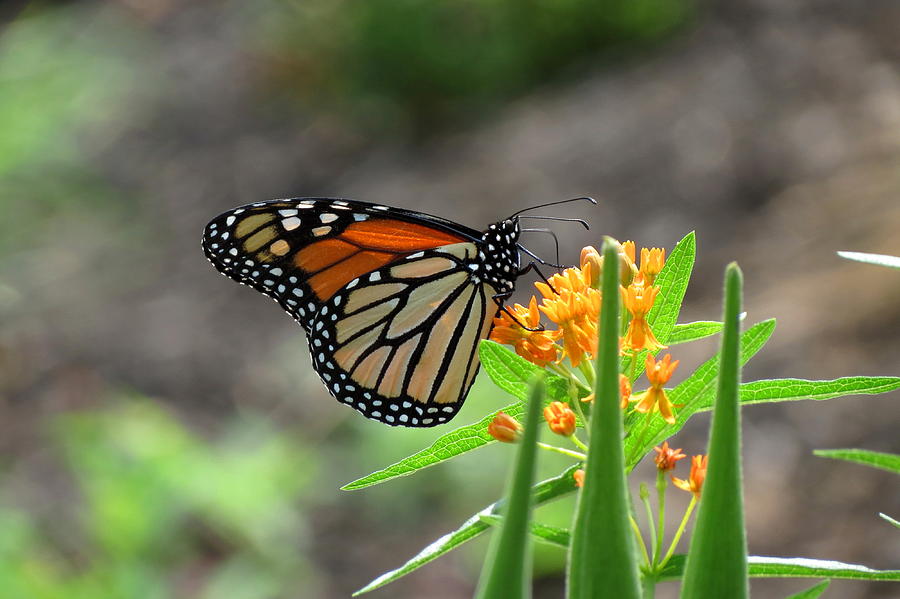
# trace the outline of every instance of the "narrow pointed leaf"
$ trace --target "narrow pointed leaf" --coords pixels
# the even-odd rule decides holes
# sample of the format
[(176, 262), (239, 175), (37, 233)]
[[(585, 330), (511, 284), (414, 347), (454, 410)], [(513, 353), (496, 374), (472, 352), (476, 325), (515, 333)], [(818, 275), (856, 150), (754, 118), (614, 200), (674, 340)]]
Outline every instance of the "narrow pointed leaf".
[(666, 342), (669, 346), (677, 344), (685, 343), (701, 339), (714, 335), (721, 331), (722, 327), (722, 323), (714, 321), (698, 321), (689, 323), (676, 324)]
[(789, 558), (750, 556), (748, 560), (750, 572), (753, 577), (783, 577), (794, 578), (825, 577), (843, 579), (852, 579), (878, 581), (900, 581), (900, 570), (875, 570), (865, 566), (834, 561), (805, 558)]
[(741, 384), (740, 395), (742, 404), (806, 400), (827, 400), (840, 397), (856, 395), (885, 393), (900, 388), (900, 377), (881, 377), (854, 376), (828, 380), (776, 379), (755, 381)]
[(704, 599), (710, 597), (744, 598), (749, 596), (741, 468), (741, 440), (739, 395), (740, 373), (740, 320), (742, 288), (742, 274), (735, 263), (726, 268), (724, 323), (717, 395), (712, 419), (708, 454), (709, 462), (687, 560), (681, 594), (683, 599)]
[(891, 472), (896, 474), (900, 474), (900, 455), (872, 451), (859, 449), (831, 449), (829, 450), (814, 450), (814, 454), (821, 457), (825, 457), (843, 460), (870, 466)]
[[(498, 501), (485, 508), (465, 521), (459, 528), (437, 539), (397, 569), (384, 573), (361, 589), (355, 592), (355, 596), (377, 589), (406, 575), (480, 535), (491, 526), (481, 519), (486, 516), (497, 515), (503, 502)], [(532, 490), (535, 506), (543, 504), (573, 492), (576, 488), (573, 475), (578, 468), (576, 464), (559, 475), (536, 484)]]
[[(530, 527), (530, 534), (537, 540), (562, 548), (568, 548), (570, 540), (570, 530), (532, 521)], [(498, 525), (503, 519), (499, 516), (489, 515), (491, 516), (481, 516), (482, 521), (492, 526)]]
[(816, 599), (823, 594), (830, 584), (830, 580), (825, 580), (813, 586), (798, 593), (793, 594), (785, 599)]
[(597, 378), (593, 411), (590, 423), (591, 439), (585, 466), (584, 486), (578, 498), (569, 554), (566, 596), (570, 599), (588, 599), (596, 597), (615, 597), (621, 599), (640, 599), (640, 582), (629, 521), (630, 510), (627, 494), (622, 443), (622, 417), (619, 405), (619, 281), (616, 251), (612, 243), (605, 241), (603, 248), (604, 269), (602, 282), (603, 306), (600, 316), (598, 354), (596, 366)]
[[(717, 354), (698, 368), (686, 379), (669, 392), (669, 397), (672, 402), (682, 406), (675, 411), (676, 423), (670, 425), (660, 418), (653, 419), (643, 440), (638, 448), (639, 434), (630, 434), (625, 440), (626, 455), (630, 457), (627, 465), (629, 469), (634, 467), (650, 449), (678, 432), (693, 414), (702, 409), (710, 409), (714, 396), (715, 384), (719, 369), (719, 354)], [(741, 352), (740, 364), (745, 364), (761, 349), (774, 331), (776, 321), (768, 320), (756, 324), (742, 334), (740, 348)], [(635, 431), (643, 416), (633, 412), (626, 419), (626, 430)]]
[(900, 257), (888, 255), (867, 253), (844, 251), (838, 251), (837, 254), (841, 257), (850, 260), (887, 267), (900, 269)]
[(543, 377), (539, 374), (532, 384), (531, 396), (528, 401), (523, 434), (519, 444), (514, 468), (512, 472), (505, 504), (502, 509), (502, 521), (489, 549), (476, 593), (476, 599), (526, 599), (531, 597), (530, 579), (531, 575), (531, 547), (529, 531), (533, 500), (531, 490), (536, 468), (538, 440), (544, 397)]
[[(749, 575), (754, 578), (814, 578), (851, 579), (877, 581), (900, 581), (900, 570), (875, 570), (865, 566), (834, 561), (805, 558), (789, 558), (758, 556), (747, 557)], [(671, 557), (659, 580), (675, 580), (682, 577), (686, 555), (676, 554)]]

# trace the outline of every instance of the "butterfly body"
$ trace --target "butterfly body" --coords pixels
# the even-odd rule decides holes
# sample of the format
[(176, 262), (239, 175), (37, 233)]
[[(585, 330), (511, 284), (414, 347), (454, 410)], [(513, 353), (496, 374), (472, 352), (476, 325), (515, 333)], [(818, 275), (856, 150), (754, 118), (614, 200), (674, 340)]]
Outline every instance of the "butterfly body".
[(427, 427), (449, 421), (460, 408), (478, 370), (478, 341), (488, 336), (501, 302), (512, 293), (520, 270), (518, 242), (520, 230), (517, 217), (493, 223), (483, 233), (448, 220), (411, 211), (348, 200), (325, 198), (303, 198), (255, 203), (223, 213), (206, 226), (202, 244), (207, 257), (220, 272), (275, 299), (306, 331), (314, 369), (334, 397), (370, 418), (392, 425)]

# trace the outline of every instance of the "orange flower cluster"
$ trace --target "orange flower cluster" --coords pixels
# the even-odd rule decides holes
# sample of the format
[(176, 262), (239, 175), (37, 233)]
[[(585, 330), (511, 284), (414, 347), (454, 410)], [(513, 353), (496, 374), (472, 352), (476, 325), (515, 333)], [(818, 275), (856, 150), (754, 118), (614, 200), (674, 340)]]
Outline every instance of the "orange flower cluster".
[(577, 368), (585, 355), (591, 358), (595, 355), (598, 341), (598, 322), (601, 306), (601, 292), (592, 286), (592, 261), (586, 261), (581, 268), (570, 268), (559, 274), (554, 274), (549, 280), (550, 285), (539, 281), (535, 285), (543, 297), (540, 309), (551, 321), (558, 325), (563, 344), (563, 355), (568, 357), (572, 365)]
[[(516, 353), (527, 360), (541, 367), (557, 360), (557, 346), (555, 342), (559, 337), (559, 332), (542, 330), (536, 297), (532, 297), (528, 308), (516, 303), (511, 309), (518, 323), (505, 311), (493, 320), (494, 327), (490, 338), (499, 343), (511, 345), (515, 348)], [(527, 328), (523, 328), (519, 323), (524, 324)]]

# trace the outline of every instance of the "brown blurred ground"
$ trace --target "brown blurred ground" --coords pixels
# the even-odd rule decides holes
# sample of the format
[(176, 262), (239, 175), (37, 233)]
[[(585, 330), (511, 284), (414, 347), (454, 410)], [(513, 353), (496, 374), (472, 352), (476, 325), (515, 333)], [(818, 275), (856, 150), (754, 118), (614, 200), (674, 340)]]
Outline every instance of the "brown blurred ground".
[[(42, 423), (53, 413), (90, 407), (107, 389), (129, 388), (173, 406), (197, 430), (213, 435), (226, 415), (260, 409), (324, 450), (331, 493), (323, 492), (309, 514), (311, 558), (322, 571), (323, 596), (342, 598), (384, 570), (395, 566), (483, 504), (497, 488), (466, 496), (401, 480), (399, 493), (416, 496), (403, 528), (387, 523), (396, 514), (377, 502), (381, 490), (348, 496), (336, 486), (404, 455), (404, 440), (379, 463), (358, 462), (359, 435), (343, 423), (358, 416), (329, 399), (310, 374), (301, 332), (269, 302), (215, 274), (199, 250), (199, 234), (207, 219), (222, 210), (254, 200), (302, 195), (345, 196), (441, 214), (479, 228), (526, 205), (587, 194), (601, 201), (595, 209), (568, 207), (558, 213), (590, 219), (591, 233), (563, 229), (563, 262), (573, 262), (583, 244), (597, 243), (601, 234), (669, 248), (689, 230), (698, 232), (698, 261), (681, 321), (718, 317), (722, 268), (735, 259), (745, 271), (748, 323), (774, 317), (780, 322), (772, 340), (745, 372), (745, 380), (773, 377), (828, 378), (857, 374), (899, 374), (900, 276), (887, 270), (840, 260), (836, 249), (900, 254), (900, 5), (886, 0), (864, 3), (746, 1), (703, 8), (698, 21), (658, 49), (593, 69), (564, 85), (538, 89), (470, 126), (460, 125), (420, 141), (371, 134), (328, 113), (298, 113), (268, 95), (263, 74), (272, 66), (243, 46), (239, 18), (218, 3), (146, 5), (81, 3), (74, 14), (84, 24), (109, 11), (141, 32), (154, 51), (112, 117), (78, 131), (78, 149), (114, 191), (109, 212), (87, 202), (43, 214), (40, 236), (17, 244), (0, 265), (0, 449), (17, 488), (39, 510), (54, 513), (64, 476), (42, 448)], [(900, 538), (875, 513), (900, 514), (899, 481), (886, 473), (812, 457), (813, 448), (856, 447), (898, 452), (898, 394), (815, 404), (754, 407), (744, 412), (747, 504), (750, 550), (756, 554), (826, 558), (896, 569)], [(474, 566), (457, 555), (438, 562), (372, 597), (463, 597), (471, 594)], [(896, 585), (835, 582), (826, 597), (865, 598), (898, 596)], [(701, 418), (676, 440), (688, 451), (702, 451), (706, 421)], [(753, 583), (759, 597), (784, 596), (802, 583)], [(703, 361), (714, 345), (678, 348), (685, 366)], [(561, 574), (539, 581), (540, 596), (559, 596)], [(551, 246), (538, 237), (532, 245), (546, 254)]]

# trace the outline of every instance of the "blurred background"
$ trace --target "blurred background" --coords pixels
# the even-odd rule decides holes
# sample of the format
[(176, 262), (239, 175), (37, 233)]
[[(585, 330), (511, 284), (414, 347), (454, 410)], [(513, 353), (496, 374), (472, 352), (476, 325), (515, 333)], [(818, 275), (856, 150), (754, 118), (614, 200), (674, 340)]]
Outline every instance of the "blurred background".
[[(681, 321), (719, 318), (722, 267), (736, 259), (745, 270), (748, 322), (778, 318), (774, 338), (745, 371), (744, 379), (899, 374), (900, 276), (893, 271), (839, 260), (836, 249), (900, 254), (900, 4), (887, 0), (865, 2), (745, 0), (699, 3), (683, 0), (365, 0), (46, 1), (0, 4), (0, 596), (7, 598), (340, 598), (395, 566), (499, 496), (512, 451), (499, 445), (383, 486), (346, 493), (339, 486), (402, 458), (449, 429), (405, 430), (371, 422), (329, 398), (311, 370), (301, 329), (267, 299), (218, 275), (201, 254), (199, 233), (212, 215), (247, 202), (304, 195), (344, 196), (444, 215), (479, 229), (525, 206), (582, 195), (595, 196), (599, 206), (561, 206), (554, 214), (588, 218), (593, 231), (558, 224), (564, 263), (575, 263), (580, 248), (605, 234), (667, 249), (692, 229), (698, 233), (698, 260)], [(900, 485), (887, 473), (812, 457), (813, 448), (855, 447), (900, 452), (898, 395), (750, 408), (744, 412), (749, 547), (754, 554), (816, 557), (897, 569), (900, 536), (875, 513), (899, 514)], [(485, 548), (483, 538), (370, 596), (460, 598), (471, 596)], [(536, 597), (561, 597), (564, 554), (554, 548), (536, 548)], [(510, 401), (482, 376), (454, 425), (467, 424)], [(837, 582), (826, 596), (853, 598), (897, 597), (897, 585)], [(683, 376), (716, 350), (711, 340), (674, 348)], [(707, 419), (699, 416), (673, 443), (690, 454), (704, 451)], [(754, 596), (781, 597), (809, 585), (802, 581), (753, 582)], [(573, 504), (568, 499), (539, 510), (543, 521), (565, 526)], [(546, 456), (541, 472), (552, 476), (567, 463)], [(552, 256), (549, 241), (536, 235), (529, 247)], [(532, 295), (530, 281), (522, 280), (518, 300)], [(652, 480), (652, 466), (635, 477)]]

